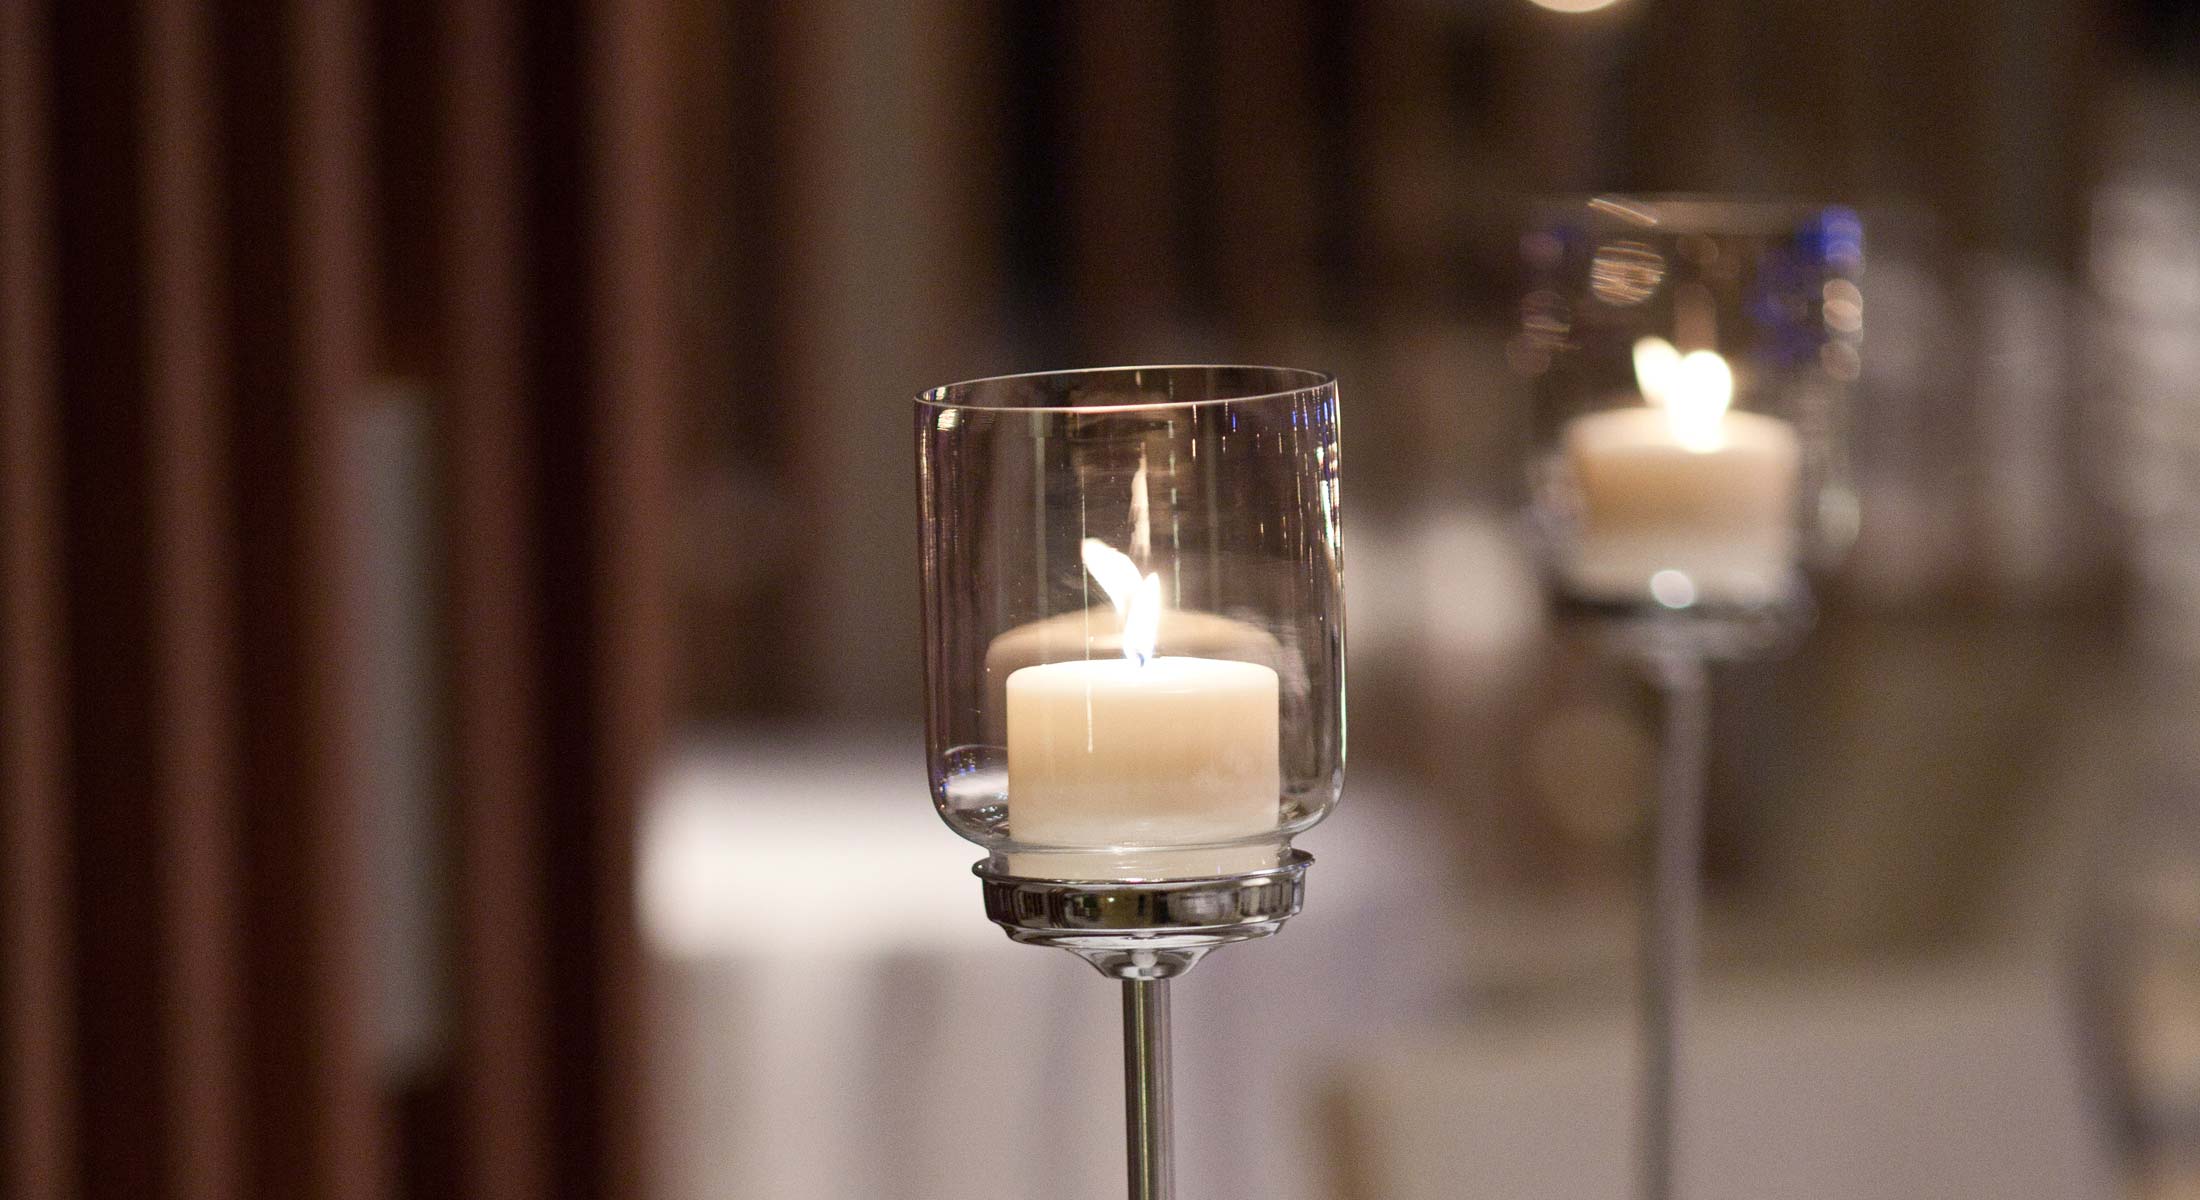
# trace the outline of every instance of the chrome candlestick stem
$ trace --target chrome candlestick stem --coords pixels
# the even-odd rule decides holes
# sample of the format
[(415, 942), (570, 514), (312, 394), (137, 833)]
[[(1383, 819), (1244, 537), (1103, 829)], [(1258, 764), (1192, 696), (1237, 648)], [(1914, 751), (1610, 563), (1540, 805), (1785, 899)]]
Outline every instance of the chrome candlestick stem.
[(1681, 1122), (1679, 1118), (1682, 1037), (1699, 966), (1707, 767), (1710, 745), (1711, 664), (1764, 658), (1784, 650), (1808, 627), (1813, 612), (1807, 591), (1798, 581), (1784, 591), (1781, 605), (1745, 611), (1641, 612), (1610, 607), (1575, 606), (1568, 611), (1587, 619), (1602, 648), (1615, 660), (1639, 671), (1657, 694), (1661, 710), (1657, 786), (1644, 879), (1639, 986), (1641, 1059), (1636, 1129), (1638, 1193), (1641, 1200), (1672, 1200), (1678, 1193)]
[(1016, 941), (1068, 949), (1123, 985), (1126, 1156), (1130, 1200), (1172, 1200), (1173, 1184), (1169, 980), (1187, 971), (1214, 947), (1273, 934), (1302, 907), (1309, 854), (1291, 849), (1276, 867), (1238, 875), (1158, 881), (1067, 881), (1013, 876), (996, 860), (981, 861), (972, 868), (982, 881), (986, 913)]
[(1679, 1052), (1681, 1032), (1697, 966), (1705, 797), (1705, 773), (1709, 731), (1709, 692), (1706, 666), (1701, 656), (1685, 648), (1671, 648), (1647, 658), (1646, 666), (1664, 709), (1647, 903), (1643, 916), (1641, 1106), (1638, 1127), (1640, 1194), (1645, 1200), (1671, 1200), (1676, 1193), (1678, 1136)]
[(1169, 991), (1169, 980), (1133, 978), (1123, 980), (1126, 1138), (1129, 1200), (1174, 1200), (1172, 1144), (1173, 1123)]

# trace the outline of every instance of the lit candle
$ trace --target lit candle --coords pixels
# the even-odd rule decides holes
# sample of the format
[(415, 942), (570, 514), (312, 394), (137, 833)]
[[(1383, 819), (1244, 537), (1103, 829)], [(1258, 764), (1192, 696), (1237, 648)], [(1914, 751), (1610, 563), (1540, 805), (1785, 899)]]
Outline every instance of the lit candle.
[(1704, 602), (1759, 603), (1776, 597), (1793, 569), (1796, 557), (1794, 523), (1801, 447), (1793, 424), (1767, 415), (1729, 411), (1734, 381), (1725, 360), (1707, 349), (1681, 355), (1663, 339), (1645, 338), (1633, 348), (1637, 378), (1649, 404), (1588, 414), (1570, 421), (1564, 432), (1564, 454), (1579, 489), (1581, 523), (1577, 539), (1562, 567), (1568, 585), (1578, 596), (1627, 602), (1649, 597), (1674, 608)]
[(1279, 823), (1279, 675), (1264, 664), (1222, 659), (1151, 654), (1161, 619), (1160, 577), (1148, 573), (1133, 586), (1122, 576), (1130, 560), (1096, 542), (1087, 542), (1086, 562), (1122, 611), (1122, 657), (1044, 663), (1013, 670), (1006, 679), (1009, 833), (1019, 844), (1073, 848), (1141, 847), (1141, 851), (1012, 854), (1010, 870), (1067, 878), (1164, 878), (1236, 873), (1277, 863), (1277, 844), (1231, 846), (1275, 831)]

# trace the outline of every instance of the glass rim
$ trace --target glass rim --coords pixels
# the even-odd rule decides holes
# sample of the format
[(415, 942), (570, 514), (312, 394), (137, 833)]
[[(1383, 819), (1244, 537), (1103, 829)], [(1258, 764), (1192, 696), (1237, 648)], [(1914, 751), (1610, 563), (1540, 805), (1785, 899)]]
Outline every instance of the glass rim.
[(1858, 211), (1855, 204), (1833, 198), (1771, 193), (1755, 195), (1711, 192), (1601, 192), (1543, 196), (1531, 202), (1531, 210), (1539, 217), (1582, 211), (1625, 228), (1681, 234), (1730, 232), (1737, 233), (1778, 231), (1827, 210)]
[[(1240, 363), (1173, 363), (1074, 368), (1011, 373), (964, 380), (930, 388), (916, 394), (914, 401), (920, 408), (957, 409), (990, 412), (1073, 413), (1130, 412), (1252, 402), (1274, 399), (1334, 387), (1337, 381), (1334, 373), (1306, 368)], [(1154, 372), (1218, 372), (1241, 371), (1297, 380), (1296, 385), (1249, 391), (1241, 395), (1117, 404), (1016, 404), (978, 403), (948, 399), (949, 395), (963, 389), (975, 389), (1018, 382)]]

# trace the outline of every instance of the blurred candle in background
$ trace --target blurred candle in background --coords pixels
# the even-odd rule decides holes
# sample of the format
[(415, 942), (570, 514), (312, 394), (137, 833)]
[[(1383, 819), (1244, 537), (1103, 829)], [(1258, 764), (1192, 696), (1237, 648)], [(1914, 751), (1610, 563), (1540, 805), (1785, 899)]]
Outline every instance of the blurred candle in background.
[(1564, 432), (1564, 455), (1579, 492), (1581, 529), (1562, 568), (1571, 591), (1590, 600), (1632, 601), (1647, 592), (1669, 608), (1709, 602), (1752, 604), (1774, 599), (1796, 564), (1794, 517), (1801, 450), (1793, 424), (1764, 414), (1729, 411), (1735, 385), (1730, 367), (1715, 351), (1695, 350), (1684, 356), (1661, 338), (1643, 338), (1634, 345), (1634, 367), (1646, 404), (1586, 414), (1569, 421)]

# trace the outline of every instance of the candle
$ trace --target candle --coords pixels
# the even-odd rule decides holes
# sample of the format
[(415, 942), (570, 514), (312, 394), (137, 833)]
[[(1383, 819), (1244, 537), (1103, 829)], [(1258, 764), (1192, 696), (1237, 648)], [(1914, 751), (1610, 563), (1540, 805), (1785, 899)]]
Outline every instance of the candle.
[(1564, 455), (1580, 493), (1580, 528), (1562, 567), (1567, 585), (1577, 594), (1594, 599), (1632, 602), (1648, 596), (1672, 608), (1703, 602), (1760, 603), (1775, 598), (1793, 569), (1796, 557), (1794, 527), (1800, 447), (1793, 424), (1767, 415), (1729, 411), (1734, 381), (1725, 361), (1714, 352), (1698, 350), (1683, 357), (1661, 339), (1647, 338), (1635, 344), (1635, 371), (1649, 405), (1588, 414), (1570, 421), (1563, 433)]
[[(1147, 573), (1133, 589), (1104, 545), (1088, 543), (1085, 559), (1122, 609), (1121, 656), (1045, 663), (1017, 668), (1005, 680), (1009, 833), (1019, 844), (1072, 848), (1072, 853), (1011, 854), (1010, 870), (1063, 878), (1163, 878), (1236, 873), (1277, 864), (1278, 839), (1257, 846), (1231, 845), (1275, 833), (1280, 819), (1279, 675), (1271, 666), (1238, 660), (1151, 654), (1162, 621), (1159, 576)], [(1119, 846), (1140, 847), (1132, 852), (1077, 851)]]
[[(1007, 680), (1009, 832), (1020, 843), (1065, 846), (1188, 846), (1235, 841), (1274, 832), (1279, 822), (1278, 674), (1262, 664), (1183, 657), (1054, 663), (1020, 669)], [(1142, 856), (1127, 868), (1167, 861), (1166, 874), (1229, 873), (1248, 868), (1226, 864), (1261, 856), (1257, 850)], [(1079, 855), (1079, 863), (1107, 865), (1107, 855)], [(1274, 865), (1276, 851), (1270, 846), (1261, 865)]]

